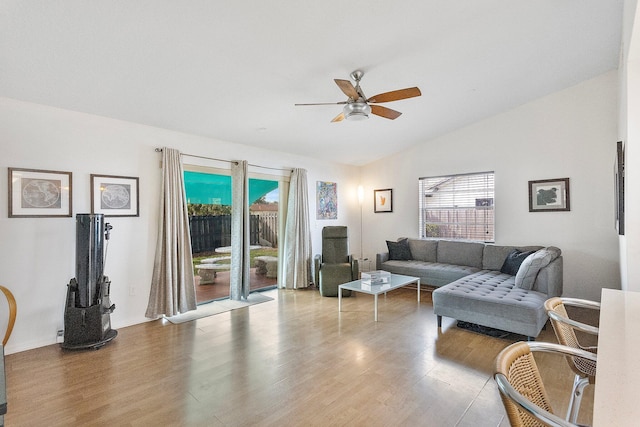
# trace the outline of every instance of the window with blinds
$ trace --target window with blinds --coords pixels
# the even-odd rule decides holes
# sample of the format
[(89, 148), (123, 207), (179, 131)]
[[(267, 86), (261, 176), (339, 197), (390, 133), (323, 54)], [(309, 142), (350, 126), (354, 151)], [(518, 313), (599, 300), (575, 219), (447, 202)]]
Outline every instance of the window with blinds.
[(419, 217), (420, 237), (425, 238), (441, 238), (490, 242), (495, 240), (494, 232), (495, 228), (494, 203), (494, 171), (468, 174), (419, 178)]

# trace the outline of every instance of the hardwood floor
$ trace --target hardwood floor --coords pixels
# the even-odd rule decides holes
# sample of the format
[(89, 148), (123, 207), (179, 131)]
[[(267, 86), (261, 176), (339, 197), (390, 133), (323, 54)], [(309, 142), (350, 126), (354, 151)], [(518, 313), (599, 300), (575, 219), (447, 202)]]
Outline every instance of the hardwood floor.
[[(222, 298), (228, 298), (230, 291), (230, 271), (221, 271), (217, 273), (215, 281), (211, 283), (199, 285), (196, 286), (196, 299), (198, 304)], [(277, 285), (277, 278), (268, 278), (264, 275), (256, 274), (256, 268), (250, 268), (250, 291), (252, 292), (256, 290), (274, 286)]]
[[(379, 299), (379, 322), (373, 322), (373, 297), (363, 294), (343, 299), (343, 313), (337, 314), (337, 298), (323, 298), (314, 290), (272, 290), (265, 292), (275, 300), (178, 325), (161, 320), (119, 329), (117, 338), (100, 350), (66, 351), (55, 345), (9, 355), (6, 359), (8, 410), (5, 420), (7, 426), (314, 426), (508, 426), (492, 374), (494, 357), (511, 342), (458, 329), (452, 319), (444, 319), (442, 331), (438, 331), (429, 292), (423, 292), (421, 304), (416, 302), (415, 290), (398, 289)], [(564, 358), (543, 354), (538, 363), (557, 412), (564, 415), (573, 378)], [(590, 424), (594, 388), (589, 385), (581, 407), (580, 422)], [(550, 325), (538, 339), (555, 342)]]

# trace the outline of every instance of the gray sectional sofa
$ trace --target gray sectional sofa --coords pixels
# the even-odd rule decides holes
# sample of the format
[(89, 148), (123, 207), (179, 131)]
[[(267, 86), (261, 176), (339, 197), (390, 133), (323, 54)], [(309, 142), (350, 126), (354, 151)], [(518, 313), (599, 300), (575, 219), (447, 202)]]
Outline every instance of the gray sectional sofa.
[(438, 287), (433, 292), (434, 313), (438, 316), (438, 324), (440, 328), (442, 316), (528, 336), (532, 339), (538, 336), (548, 319), (543, 304), (550, 297), (561, 296), (563, 285), (563, 265), (560, 250), (554, 247), (528, 246), (503, 246), (473, 242), (413, 239), (400, 239), (396, 242), (387, 242), (390, 251), (376, 255), (376, 268), (393, 273), (419, 277), (422, 284)]

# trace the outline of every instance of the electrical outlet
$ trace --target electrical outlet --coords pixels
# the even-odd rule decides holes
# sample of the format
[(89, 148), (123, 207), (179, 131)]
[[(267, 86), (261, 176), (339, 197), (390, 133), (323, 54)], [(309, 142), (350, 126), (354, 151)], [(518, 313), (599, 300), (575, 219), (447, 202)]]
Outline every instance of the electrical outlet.
[(63, 343), (64, 341), (64, 330), (60, 329), (57, 331), (56, 338), (56, 342), (59, 343)]

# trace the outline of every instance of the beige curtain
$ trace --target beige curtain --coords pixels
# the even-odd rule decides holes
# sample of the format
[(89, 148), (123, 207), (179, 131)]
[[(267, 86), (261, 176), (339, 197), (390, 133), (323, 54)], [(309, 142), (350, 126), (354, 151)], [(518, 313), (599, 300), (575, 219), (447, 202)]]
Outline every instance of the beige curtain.
[(165, 148), (162, 151), (162, 174), (161, 201), (155, 259), (149, 301), (145, 316), (151, 318), (155, 318), (162, 315), (170, 316), (196, 309), (196, 301), (189, 224), (181, 156), (179, 150)]
[(232, 186), (231, 251), (230, 294), (230, 300), (236, 300), (245, 299), (248, 297), (250, 288), (250, 228), (248, 198), (248, 166), (247, 161), (233, 162), (231, 168)]
[(295, 168), (292, 172), (291, 176), (284, 241), (284, 255), (283, 264), (284, 280), (279, 282), (279, 287), (293, 289), (308, 287), (311, 282), (311, 256), (312, 252), (309, 216), (309, 210), (307, 176), (306, 169)]

